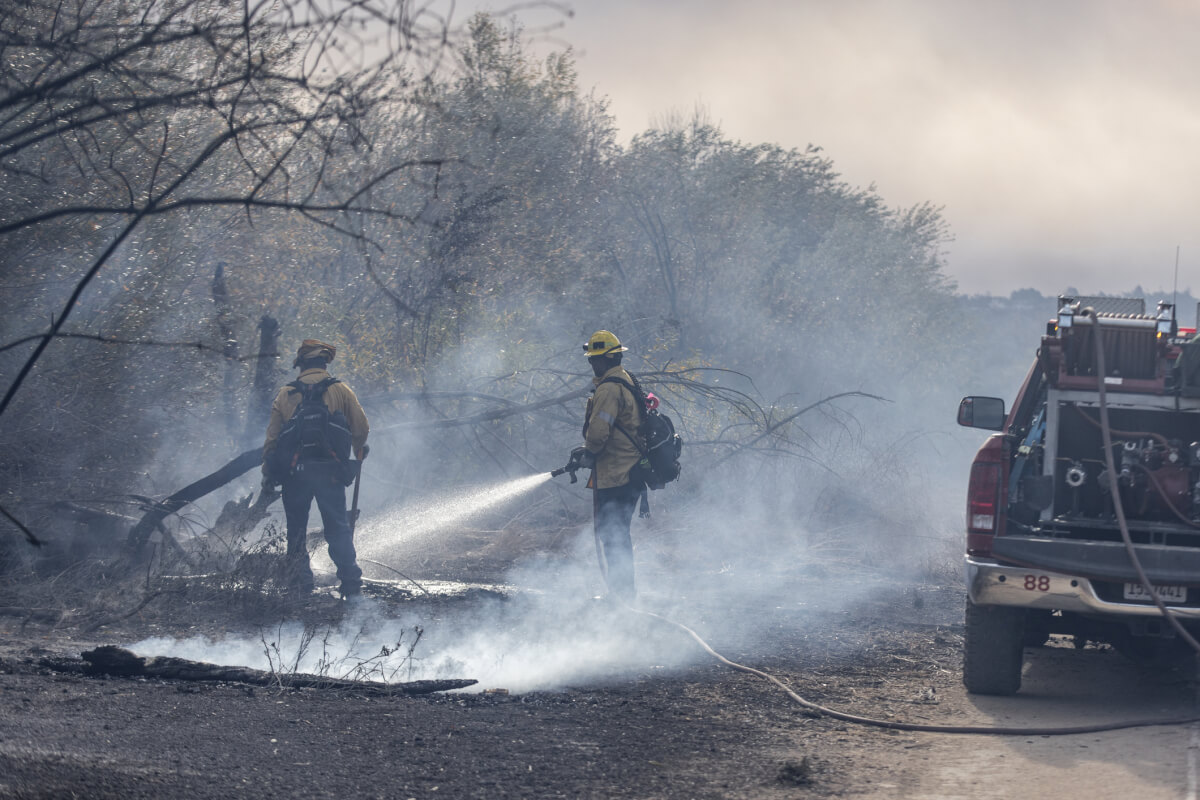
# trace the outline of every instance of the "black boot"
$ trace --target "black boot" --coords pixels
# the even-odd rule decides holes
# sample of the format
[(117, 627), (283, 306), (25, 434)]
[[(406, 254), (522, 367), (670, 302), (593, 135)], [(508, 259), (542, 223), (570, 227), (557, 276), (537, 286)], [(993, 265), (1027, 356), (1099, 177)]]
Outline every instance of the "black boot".
[(315, 589), (313, 573), (306, 557), (303, 561), (289, 558), (286, 565), (285, 592), (289, 599), (304, 599), (311, 595)]

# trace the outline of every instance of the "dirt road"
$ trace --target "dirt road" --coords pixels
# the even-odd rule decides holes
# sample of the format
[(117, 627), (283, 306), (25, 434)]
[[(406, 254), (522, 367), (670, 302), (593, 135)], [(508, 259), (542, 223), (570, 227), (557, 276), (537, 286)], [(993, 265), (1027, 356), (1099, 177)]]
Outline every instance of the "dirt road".
[[(0, 616), (0, 797), (25, 797), (465, 797), (794, 798), (798, 797), (927, 798), (1194, 798), (1196, 730), (1178, 726), (1059, 738), (971, 736), (889, 732), (810, 716), (763, 680), (728, 670), (691, 651), (685, 640), (602, 609), (586, 613), (633, 641), (656, 641), (652, 656), (548, 690), (381, 699), (340, 692), (86, 677), (54, 669), (47, 656), (71, 656), (96, 643), (128, 644), (148, 635), (226, 635), (255, 628), (224, 599), (166, 595), (136, 616), (85, 637), (79, 626)], [(720, 576), (706, 576), (707, 601), (669, 607), (730, 658), (772, 672), (814, 701), (860, 714), (915, 722), (1061, 726), (1113, 719), (1188, 714), (1195, 706), (1191, 671), (1138, 665), (1109, 650), (1073, 650), (1064, 641), (1032, 653), (1023, 690), (1016, 698), (969, 698), (960, 686), (962, 586), (902, 585), (883, 577), (854, 603), (822, 604), (819, 591), (767, 605), (761, 599), (720, 595)], [(490, 614), (497, 637), (514, 619), (496, 613), (518, 602), (475, 590), (435, 599), (378, 583), (371, 586), (386, 614), (426, 619), (429, 624)], [(320, 597), (302, 613), (333, 623), (346, 611), (330, 597)], [(810, 574), (796, 586), (821, 587)]]
[[(875, 798), (903, 796), (936, 800), (1025, 797), (1134, 798), (1145, 800), (1196, 798), (1197, 725), (1144, 728), (1078, 736), (958, 737), (915, 734), (904, 748), (902, 778), (892, 786), (882, 785), (863, 796)], [(1193, 686), (1180, 674), (1160, 668), (1143, 668), (1110, 651), (1077, 651), (1064, 645), (1031, 651), (1021, 694), (1012, 698), (969, 697), (957, 687), (948, 687), (944, 709), (965, 722), (1011, 726), (1050, 727), (1074, 726), (1130, 719), (1179, 716), (1194, 709)]]

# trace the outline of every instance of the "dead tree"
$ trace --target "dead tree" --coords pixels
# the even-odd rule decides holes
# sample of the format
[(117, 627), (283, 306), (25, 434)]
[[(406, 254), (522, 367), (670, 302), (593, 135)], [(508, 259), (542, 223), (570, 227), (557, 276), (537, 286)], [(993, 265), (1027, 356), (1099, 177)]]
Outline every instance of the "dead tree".
[[(127, 538), (128, 549), (136, 556), (142, 555), (146, 543), (153, 532), (165, 518), (193, 502), (220, 488), (262, 463), (262, 448), (255, 448), (241, 454), (218, 470), (176, 492), (164, 500), (151, 506), (137, 524), (132, 527)], [(264, 495), (259, 498), (260, 503), (270, 504), (278, 495)]]
[[(408, 87), (394, 76), (425, 62), (435, 70), (437, 55), (453, 41), (446, 18), (429, 9), (410, 10), (402, 0), (338, 0), (326, 5), (293, 0), (212, 5), (198, 0), (165, 0), (143, 15), (78, 0), (31, 0), (8, 7), (0, 22), (0, 189), (26, 201), (0, 214), (0, 237), (53, 236), (58, 227), (97, 218), (113, 224), (91, 263), (74, 277), (75, 287), (0, 399), (1, 416), (96, 275), (148, 220), (170, 214), (216, 208), (292, 212), (356, 239), (362, 236), (344, 222), (349, 215), (365, 214), (411, 222), (408, 217), (371, 204), (371, 191), (430, 162), (381, 164), (349, 182), (335, 166), (347, 146), (369, 145), (371, 111), (407, 101)], [(369, 24), (389, 46), (363, 53), (359, 30)]]
[(235, 315), (232, 309), (225, 277), (225, 262), (218, 262), (211, 286), (211, 294), (216, 310), (216, 321), (219, 328), (225, 360), (223, 394), (223, 400), (225, 407), (225, 424), (231, 438), (236, 438), (237, 421), (236, 392), (239, 365), (238, 358), (239, 346), (235, 327)]
[[(373, 205), (373, 191), (440, 160), (391, 158), (364, 166), (359, 154), (372, 151), (373, 119), (409, 102), (413, 86), (438, 69), (438, 57), (455, 43), (448, 16), (429, 4), (414, 6), (405, 0), (333, 0), (327, 4), (297, 0), (253, 0), (243, 3), (212, 3), (205, 0), (162, 0), (132, 14), (126, 5), (79, 0), (26, 0), (5, 5), (0, 17), (0, 193), (15, 200), (0, 210), (0, 247), (32, 246), (31, 262), (52, 261), (39, 252), (66, 238), (90, 237), (89, 260), (65, 277), (70, 288), (0, 394), (0, 416), (4, 415), (46, 349), (61, 335), (89, 286), (153, 220), (222, 208), (247, 215), (289, 213), (357, 240), (364, 235), (347, 220), (362, 214), (411, 223), (390, 205)], [(38, 538), (6, 508), (0, 512), (36, 544)]]
[(248, 445), (263, 435), (267, 423), (276, 380), (276, 363), (279, 357), (279, 342), (281, 331), (280, 323), (269, 315), (264, 314), (259, 323), (260, 341), (256, 363), (253, 388), (246, 417), (247, 423), (243, 438)]

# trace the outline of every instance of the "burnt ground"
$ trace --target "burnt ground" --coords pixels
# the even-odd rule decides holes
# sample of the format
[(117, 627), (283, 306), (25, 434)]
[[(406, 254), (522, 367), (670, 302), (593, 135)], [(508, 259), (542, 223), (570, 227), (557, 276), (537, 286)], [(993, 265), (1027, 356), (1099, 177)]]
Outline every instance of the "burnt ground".
[[(385, 798), (504, 797), (689, 798), (903, 796), (927, 774), (931, 735), (888, 732), (810, 715), (768, 682), (701, 657), (671, 669), (649, 663), (581, 685), (523, 693), (458, 693), (380, 698), (344, 690), (270, 688), (79, 675), (66, 667), (80, 652), (100, 643), (128, 644), (150, 635), (220, 635), (286, 616), (334, 624), (347, 611), (331, 594), (319, 595), (302, 607), (195, 583), (174, 587), (125, 619), (107, 621), (82, 612), (61, 616), (9, 611), (0, 618), (0, 793), (6, 797)], [(868, 716), (922, 722), (1011, 723), (1010, 709), (971, 702), (960, 687), (962, 586), (858, 571), (852, 577), (867, 589), (853, 603), (783, 602), (772, 606), (715, 592), (711, 601), (670, 608), (729, 658), (771, 672), (811, 700)], [(377, 580), (367, 586), (384, 613), (468, 617), (480, 606), (506, 603), (503, 592), (476, 590), (432, 597)], [(667, 649), (695, 647), (677, 632), (618, 610), (598, 609), (636, 636), (656, 639)], [(851, 571), (846, 565), (814, 569), (809, 565), (792, 576), (798, 584), (820, 587), (830, 569)], [(463, 576), (466, 567), (441, 561), (412, 578)], [(1190, 692), (1185, 677), (1157, 672), (1149, 679)], [(731, 614), (754, 623), (732, 628), (708, 623)], [(697, 575), (695, 580), (720, 586), (720, 575)], [(1090, 654), (1093, 661), (1120, 657), (1104, 650)], [(482, 566), (475, 577), (495, 578)]]

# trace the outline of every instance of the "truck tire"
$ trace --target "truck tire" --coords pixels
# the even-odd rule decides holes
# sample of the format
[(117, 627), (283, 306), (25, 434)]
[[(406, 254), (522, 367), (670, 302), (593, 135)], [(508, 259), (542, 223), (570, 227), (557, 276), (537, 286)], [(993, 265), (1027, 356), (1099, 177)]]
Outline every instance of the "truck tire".
[(1024, 610), (999, 606), (979, 606), (967, 600), (964, 646), (963, 681), (968, 693), (990, 695), (1013, 695), (1020, 689), (1024, 642)]

